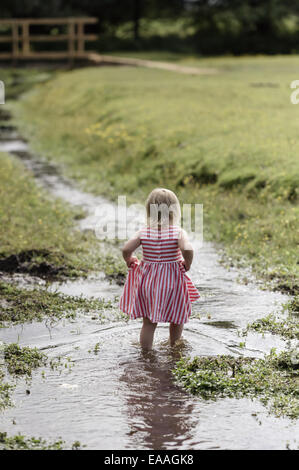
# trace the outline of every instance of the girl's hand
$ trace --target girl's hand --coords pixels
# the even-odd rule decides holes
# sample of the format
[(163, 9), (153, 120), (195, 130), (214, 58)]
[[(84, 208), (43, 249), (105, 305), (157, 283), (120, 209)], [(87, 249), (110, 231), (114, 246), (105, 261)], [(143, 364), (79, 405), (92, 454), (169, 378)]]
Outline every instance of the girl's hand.
[(187, 261), (183, 260), (182, 263), (185, 269), (185, 271), (189, 271), (191, 266), (191, 264), (186, 262)]
[(139, 261), (137, 257), (133, 256), (131, 256), (126, 262), (128, 268), (132, 267), (130, 266), (133, 265), (134, 265), (134, 263)]
[(133, 252), (139, 247), (141, 243), (140, 239), (139, 232), (137, 232), (134, 237), (127, 241), (124, 246), (122, 250), (122, 254), (125, 261), (128, 267), (129, 267), (133, 264), (139, 260), (134, 256), (132, 256)]
[(183, 230), (181, 230), (181, 235), (178, 242), (179, 244), (183, 258), (184, 258), (182, 262), (184, 267), (186, 271), (189, 271), (192, 263), (193, 257), (193, 249), (188, 237), (187, 233)]

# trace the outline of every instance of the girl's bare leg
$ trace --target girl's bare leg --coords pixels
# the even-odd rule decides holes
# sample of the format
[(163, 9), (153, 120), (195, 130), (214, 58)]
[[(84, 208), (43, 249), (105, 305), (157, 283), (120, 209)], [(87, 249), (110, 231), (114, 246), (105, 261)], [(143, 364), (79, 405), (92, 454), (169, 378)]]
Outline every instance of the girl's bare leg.
[(142, 348), (146, 350), (150, 350), (152, 349), (153, 339), (156, 327), (157, 327), (157, 323), (153, 323), (147, 318), (143, 318), (143, 325), (140, 334), (140, 343)]
[(183, 331), (184, 325), (185, 324), (178, 324), (170, 323), (169, 327), (170, 341), (170, 346), (174, 346), (174, 345), (181, 337)]

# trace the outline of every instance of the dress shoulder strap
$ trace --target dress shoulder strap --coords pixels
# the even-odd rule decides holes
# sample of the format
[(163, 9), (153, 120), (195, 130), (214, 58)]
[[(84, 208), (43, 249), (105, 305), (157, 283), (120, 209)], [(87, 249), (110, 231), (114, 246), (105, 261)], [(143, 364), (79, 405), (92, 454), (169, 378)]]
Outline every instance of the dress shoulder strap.
[(163, 239), (176, 239), (180, 238), (181, 234), (181, 229), (179, 226), (171, 225), (167, 227), (155, 228), (154, 228), (147, 226), (143, 227), (140, 231), (140, 239), (144, 238)]

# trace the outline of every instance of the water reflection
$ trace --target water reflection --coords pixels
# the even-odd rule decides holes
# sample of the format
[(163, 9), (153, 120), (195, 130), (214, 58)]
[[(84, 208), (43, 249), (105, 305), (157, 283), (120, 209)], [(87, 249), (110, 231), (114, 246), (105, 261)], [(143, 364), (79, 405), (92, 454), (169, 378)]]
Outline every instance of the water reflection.
[(190, 399), (189, 395), (173, 382), (172, 369), (182, 353), (187, 349), (183, 342), (179, 347), (171, 348), (164, 343), (164, 351), (158, 350), (147, 352), (140, 351), (135, 358), (119, 365), (124, 370), (119, 380), (126, 385), (123, 394), (125, 399), (128, 422), (130, 429), (128, 433), (136, 448), (141, 448), (158, 450), (184, 447), (184, 442), (192, 437), (192, 431), (196, 423), (192, 417), (194, 402)]

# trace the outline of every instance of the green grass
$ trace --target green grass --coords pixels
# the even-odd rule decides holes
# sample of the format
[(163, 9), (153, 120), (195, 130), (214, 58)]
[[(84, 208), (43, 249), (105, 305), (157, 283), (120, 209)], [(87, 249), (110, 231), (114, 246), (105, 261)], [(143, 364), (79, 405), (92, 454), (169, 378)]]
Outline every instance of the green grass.
[(95, 269), (99, 260), (98, 248), (94, 237), (80, 233), (75, 227), (75, 219), (78, 215), (76, 211), (72, 209), (60, 200), (50, 199), (46, 192), (36, 185), (31, 174), (25, 170), (22, 164), (7, 154), (0, 153), (0, 270), (13, 272), (17, 271), (57, 278), (67, 276), (74, 276), (85, 275), (91, 270)]
[(249, 330), (254, 330), (261, 333), (264, 333), (268, 332), (273, 334), (282, 336), (283, 338), (292, 339), (299, 339), (299, 325), (298, 318), (294, 318), (290, 317), (282, 320), (274, 314), (270, 314), (265, 317), (261, 318), (250, 324), (247, 327), (243, 334), (246, 335)]
[[(31, 384), (32, 372), (40, 367), (49, 365), (53, 369), (57, 369), (61, 364), (61, 358), (49, 360), (46, 354), (40, 352), (37, 348), (21, 347), (15, 343), (9, 344), (2, 344), (0, 348), (1, 361), (0, 366), (0, 410), (13, 405), (11, 398), (11, 394), (15, 388), (16, 380), (21, 377), (25, 378), (27, 384)], [(7, 379), (11, 379), (15, 382), (13, 383)]]
[(4, 371), (0, 366), (0, 412), (4, 409), (8, 407), (12, 406), (11, 395), (14, 389), (14, 386), (4, 381), (5, 379), (5, 375)]
[(6, 102), (10, 102), (11, 100), (15, 99), (20, 95), (29, 89), (35, 84), (45, 82), (51, 78), (56, 72), (53, 67), (33, 68), (29, 68), (29, 69), (25, 67), (21, 68), (2, 67), (0, 73), (0, 79), (4, 82), (5, 86), (5, 98)]
[(127, 269), (126, 265), (123, 260), (120, 253), (121, 253), (119, 245), (116, 252), (115, 247), (108, 246), (106, 245), (106, 251), (102, 248), (101, 252), (102, 254), (101, 259), (99, 262), (100, 269), (105, 273), (107, 279), (115, 282), (120, 285), (124, 284), (126, 277), (127, 273)]
[(15, 343), (10, 343), (12, 344), (5, 345), (3, 349), (4, 359), (7, 370), (10, 375), (17, 376), (25, 376), (28, 378), (32, 378), (32, 371), (38, 368), (47, 364), (47, 358), (46, 354), (40, 352), (37, 348), (21, 347)]
[(263, 334), (268, 333), (278, 335), (286, 339), (299, 339), (299, 296), (296, 296), (293, 298), (283, 306), (283, 310), (286, 314), (283, 318), (275, 313), (271, 313), (268, 315), (253, 322), (248, 324), (246, 328), (242, 331), (242, 335), (246, 336), (249, 330), (254, 330)]
[(71, 360), (68, 356), (65, 363), (62, 362), (62, 358), (58, 357), (50, 360), (47, 355), (36, 348), (24, 347), (20, 347), (17, 343), (3, 344), (0, 351), (3, 355), (5, 368), (11, 378), (17, 379), (21, 377), (25, 378), (27, 384), (31, 384), (32, 375), (33, 371), (43, 366), (48, 366), (53, 370), (61, 368), (69, 368)]
[(38, 288), (30, 289), (22, 289), (10, 284), (0, 282), (0, 295), (1, 315), (0, 326), (4, 327), (10, 324), (14, 324), (34, 321), (41, 321), (45, 319), (55, 321), (61, 318), (75, 318), (78, 312), (85, 313), (96, 313), (100, 318), (106, 309), (111, 309), (112, 305), (110, 301), (99, 300), (95, 299), (87, 299), (83, 297), (75, 296), (69, 296), (56, 292), (50, 292), (45, 289)]
[(299, 385), (298, 367), (299, 357), (297, 351), (283, 352), (277, 355), (273, 349), (270, 354), (261, 359), (225, 356), (209, 357), (197, 357), (193, 359), (183, 358), (178, 362), (174, 371), (174, 376), (183, 386), (193, 394), (205, 399), (218, 399), (222, 397), (239, 398), (245, 397), (258, 398), (267, 406), (270, 412), (277, 416), (286, 416), (294, 419), (299, 417)]
[(224, 244), (229, 255), (240, 264), (250, 264), (257, 275), (274, 283), (277, 288), (293, 293), (298, 291), (298, 203), (299, 163), (298, 157), (297, 120), (298, 108), (290, 103), (290, 83), (296, 76), (297, 59), (293, 57), (259, 58), (193, 60), (194, 63), (219, 67), (221, 74), (214, 76), (193, 77), (162, 71), (126, 67), (88, 68), (65, 73), (27, 94), (15, 108), (18, 124), (37, 150), (66, 166), (68, 173), (79, 180), (86, 189), (115, 199), (118, 194), (127, 194), (130, 201), (142, 201), (153, 187), (163, 185), (177, 192), (182, 202), (204, 203), (205, 237)]
[[(6, 432), (0, 432), (0, 450), (56, 450), (65, 450), (66, 446), (65, 441), (61, 440), (61, 439), (51, 442), (41, 438), (29, 437), (24, 436), (19, 434), (14, 436), (8, 436)], [(81, 443), (77, 441), (72, 444), (71, 449), (74, 450), (81, 450)]]

